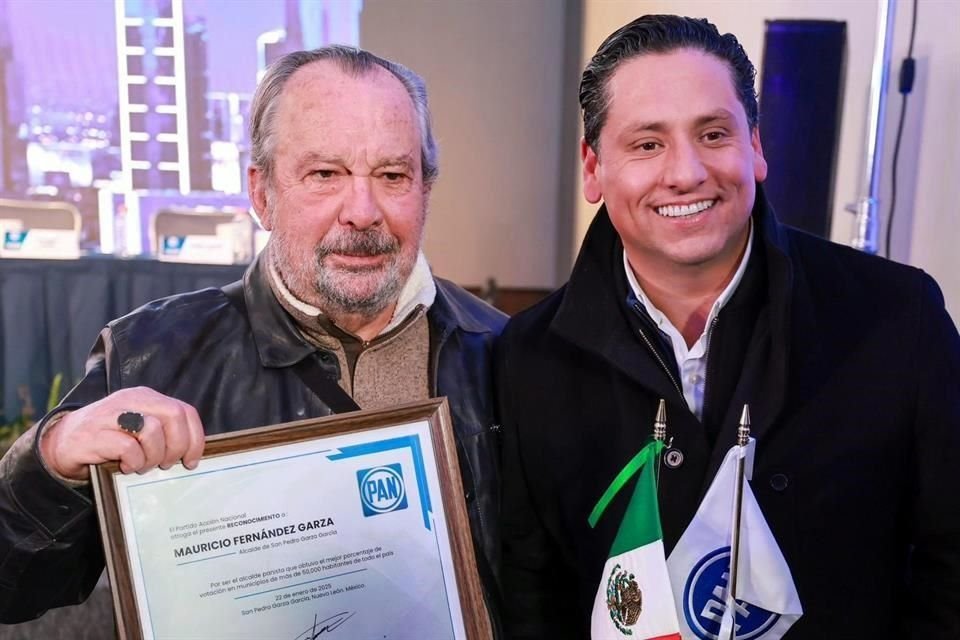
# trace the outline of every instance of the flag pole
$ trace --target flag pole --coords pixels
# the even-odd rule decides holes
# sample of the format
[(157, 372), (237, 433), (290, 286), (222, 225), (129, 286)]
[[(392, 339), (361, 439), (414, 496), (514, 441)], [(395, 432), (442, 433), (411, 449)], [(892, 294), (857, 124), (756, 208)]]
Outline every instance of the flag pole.
[(742, 413), (737, 433), (737, 445), (740, 449), (737, 459), (734, 499), (729, 577), (729, 587), (727, 591), (726, 604), (723, 620), (722, 628), (729, 625), (729, 640), (735, 640), (736, 636), (735, 616), (736, 612), (736, 595), (740, 549), (742, 502), (745, 473), (746, 448), (749, 442), (750, 428), (750, 418), (749, 405), (745, 404)]

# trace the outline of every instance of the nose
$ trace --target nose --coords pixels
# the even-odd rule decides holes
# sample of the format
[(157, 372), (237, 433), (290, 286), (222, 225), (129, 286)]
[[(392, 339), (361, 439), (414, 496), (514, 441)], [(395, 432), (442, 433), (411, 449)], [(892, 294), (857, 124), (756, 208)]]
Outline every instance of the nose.
[(688, 142), (682, 142), (671, 145), (668, 149), (666, 155), (666, 164), (663, 175), (664, 184), (670, 189), (681, 192), (687, 192), (693, 190), (707, 179), (707, 171), (695, 145)]
[(373, 183), (374, 179), (370, 176), (353, 175), (338, 217), (340, 224), (352, 226), (358, 230), (362, 230), (378, 224), (382, 219), (382, 212), (377, 204), (373, 190)]

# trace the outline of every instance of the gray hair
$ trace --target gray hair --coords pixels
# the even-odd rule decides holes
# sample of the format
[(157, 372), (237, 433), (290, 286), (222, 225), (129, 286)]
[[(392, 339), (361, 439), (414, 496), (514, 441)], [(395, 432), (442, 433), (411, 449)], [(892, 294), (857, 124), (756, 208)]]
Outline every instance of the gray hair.
[(251, 162), (263, 172), (265, 178), (269, 181), (273, 170), (275, 139), (275, 119), (280, 97), (287, 81), (301, 67), (319, 61), (332, 61), (343, 72), (356, 77), (369, 73), (377, 66), (384, 68), (402, 83), (413, 103), (418, 118), (421, 142), (421, 161), (424, 186), (431, 186), (439, 174), (437, 146), (433, 134), (426, 87), (422, 78), (407, 67), (358, 48), (341, 45), (332, 45), (308, 51), (297, 51), (286, 55), (269, 66), (259, 84), (252, 100), (250, 113)]

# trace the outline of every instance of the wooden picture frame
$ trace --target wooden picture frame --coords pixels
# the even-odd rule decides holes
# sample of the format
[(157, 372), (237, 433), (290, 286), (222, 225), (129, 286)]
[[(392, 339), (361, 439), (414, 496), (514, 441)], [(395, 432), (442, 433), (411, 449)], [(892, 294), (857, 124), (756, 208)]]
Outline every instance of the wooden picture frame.
[[(386, 567), (404, 567), (402, 560), (371, 552), (383, 545), (317, 559), (309, 555), (349, 546), (350, 540), (375, 539), (389, 528), (389, 543), (412, 559), (427, 548), (421, 526), (409, 524), (416, 518), (436, 540), (437, 566), (421, 562), (413, 568), (417, 575), (396, 574), (414, 585), (437, 580), (435, 572), (440, 571), (453, 637), (469, 640), (487, 640), (493, 637), (477, 569), (447, 400), (443, 397), (383, 410), (363, 411), (209, 436), (199, 466), (191, 472), (179, 465), (167, 471), (156, 469), (142, 476), (121, 474), (117, 461), (91, 467), (91, 475), (120, 638), (135, 640), (172, 636), (154, 629), (168, 619), (193, 620), (192, 637), (202, 628), (202, 613), (223, 606), (226, 618), (248, 630), (254, 622), (271, 619), (266, 594), (289, 611), (312, 608), (311, 597), (325, 603), (364, 601), (332, 587), (341, 572), (325, 583), (322, 568), (363, 561), (353, 574), (372, 564), (382, 568), (363, 575), (386, 576)], [(291, 565), (271, 575), (270, 590), (252, 591), (267, 574), (254, 569), (268, 558), (290, 558), (294, 552), (317, 567), (315, 572), (304, 576)], [(342, 618), (313, 619), (313, 634), (308, 625), (299, 638), (320, 637), (316, 629), (344, 627), (344, 637), (353, 637), (346, 627), (355, 612), (344, 604), (336, 608)], [(315, 487), (300, 489), (304, 469), (321, 469), (330, 492), (315, 494)], [(315, 500), (337, 516), (311, 519), (296, 515)], [(210, 591), (196, 594), (218, 565), (224, 566), (224, 582), (210, 581)], [(261, 478), (285, 481), (289, 477), (299, 479), (292, 490), (282, 482), (271, 490)], [(370, 593), (393, 597), (387, 586), (362, 585)], [(263, 515), (260, 506), (269, 493), (273, 511)], [(248, 498), (253, 506), (237, 516), (238, 504)], [(387, 514), (405, 526), (390, 527), (388, 518), (371, 517)], [(373, 487), (397, 489), (379, 497)], [(391, 602), (380, 602), (375, 611), (389, 611)], [(366, 624), (371, 609), (352, 624)], [(331, 531), (305, 532), (303, 527), (327, 529)], [(344, 521), (351, 532), (337, 533)], [(316, 539), (321, 533), (331, 538), (330, 543)], [(248, 561), (250, 570), (235, 568)], [(356, 483), (355, 497), (347, 487)], [(396, 457), (396, 465), (382, 462)], [(354, 471), (356, 465), (373, 467)], [(184, 512), (184, 495), (190, 507)], [(432, 497), (438, 488), (439, 503)], [(381, 497), (382, 510), (374, 500)]]

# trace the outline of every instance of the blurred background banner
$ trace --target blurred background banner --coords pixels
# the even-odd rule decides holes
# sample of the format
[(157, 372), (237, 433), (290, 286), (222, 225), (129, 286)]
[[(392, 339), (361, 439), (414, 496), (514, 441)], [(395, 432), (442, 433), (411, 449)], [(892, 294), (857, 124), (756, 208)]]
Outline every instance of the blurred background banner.
[(246, 166), (250, 157), (246, 118), (251, 94), (264, 67), (288, 51), (336, 42), (358, 45), (361, 0), (286, 0), (282, 2), (246, 2), (163, 0), (0, 0), (0, 193), (20, 198), (69, 201), (81, 213), (80, 248), (85, 253), (99, 252), (129, 256), (156, 255), (157, 239), (149, 236), (155, 215), (164, 208), (203, 213), (246, 211)]

